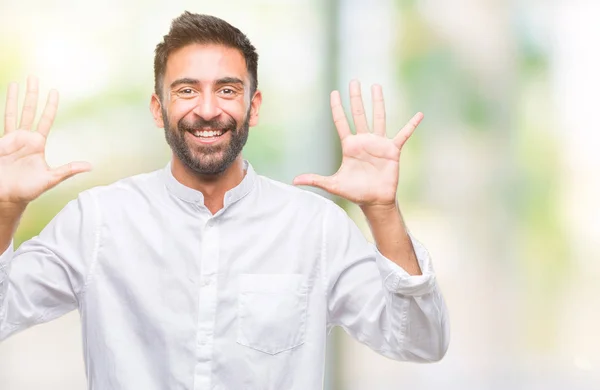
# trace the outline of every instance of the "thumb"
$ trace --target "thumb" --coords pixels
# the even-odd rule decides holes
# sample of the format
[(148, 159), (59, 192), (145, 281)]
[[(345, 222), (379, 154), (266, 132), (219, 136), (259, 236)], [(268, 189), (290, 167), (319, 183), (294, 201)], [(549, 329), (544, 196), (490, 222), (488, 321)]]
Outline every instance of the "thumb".
[(80, 161), (76, 162), (72, 162), (61, 166), (57, 168), (52, 169), (50, 173), (51, 174), (51, 178), (48, 183), (48, 189), (52, 188), (69, 178), (77, 174), (84, 172), (90, 171), (92, 168), (91, 163)]
[(320, 188), (326, 191), (330, 192), (332, 189), (332, 178), (330, 177), (321, 176), (316, 174), (303, 174), (296, 177), (293, 181), (293, 185), (305, 185)]

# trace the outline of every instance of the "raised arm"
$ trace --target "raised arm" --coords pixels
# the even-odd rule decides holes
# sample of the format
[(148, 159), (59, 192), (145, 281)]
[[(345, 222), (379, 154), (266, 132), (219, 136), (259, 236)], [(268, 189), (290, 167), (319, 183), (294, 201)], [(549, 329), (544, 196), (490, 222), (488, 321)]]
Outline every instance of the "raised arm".
[(6, 107), (4, 136), (0, 140), (0, 341), (17, 332), (38, 323), (49, 321), (77, 307), (78, 298), (84, 289), (91, 265), (94, 259), (97, 240), (98, 213), (93, 196), (89, 191), (82, 193), (77, 200), (69, 203), (39, 235), (23, 243), (15, 254), (12, 244), (12, 239), (22, 214), (29, 203), (48, 190), (70, 177), (91, 168), (88, 163), (75, 162), (51, 169), (45, 161), (45, 150), (46, 140), (57, 110), (58, 96), (56, 91), (50, 92), (47, 103), (36, 130), (32, 130), (38, 98), (38, 80), (29, 77), (26, 96), (20, 121), (17, 125), (17, 110), (18, 86), (14, 84), (9, 85)]
[(423, 117), (421, 113), (416, 114), (392, 139), (386, 136), (385, 111), (381, 86), (372, 86), (373, 110), (372, 132), (368, 126), (358, 81), (351, 81), (350, 86), (350, 100), (356, 135), (352, 133), (342, 106), (339, 91), (331, 93), (331, 106), (334, 122), (341, 140), (343, 157), (341, 166), (335, 174), (328, 177), (312, 174), (304, 174), (295, 178), (294, 184), (315, 186), (351, 201), (360, 206), (367, 219), (375, 241), (375, 247), (371, 247), (356, 227), (341, 210), (334, 209), (325, 220), (324, 234), (328, 250), (325, 255), (328, 266), (328, 288), (329, 324), (341, 326), (357, 339), (382, 354), (399, 360), (432, 361), (441, 359), (448, 346), (449, 331), (445, 304), (435, 281), (435, 277), (427, 251), (409, 235), (397, 205), (396, 194), (398, 184), (400, 151)]

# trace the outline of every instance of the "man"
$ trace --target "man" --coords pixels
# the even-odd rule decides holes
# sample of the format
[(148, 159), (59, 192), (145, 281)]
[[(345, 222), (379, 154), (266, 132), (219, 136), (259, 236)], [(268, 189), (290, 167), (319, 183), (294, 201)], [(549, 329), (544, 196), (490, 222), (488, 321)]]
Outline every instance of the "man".
[(369, 222), (377, 246), (370, 245), (341, 208), (325, 198), (257, 175), (241, 154), (250, 126), (257, 125), (262, 96), (257, 87), (257, 53), (242, 32), (216, 17), (186, 13), (174, 20), (169, 33), (155, 50), (155, 90), (150, 105), (157, 126), (163, 127), (174, 156), (165, 169), (124, 179), (112, 185), (89, 189), (70, 202), (39, 235), (24, 243), (13, 254), (12, 237), (27, 203), (69, 177), (91, 169), (88, 163), (76, 162), (52, 170), (44, 160), (45, 141), (55, 116), (58, 98), (56, 91), (51, 92), (36, 132), (31, 130), (38, 97), (37, 79), (29, 78), (21, 121), (17, 126), (17, 84), (9, 86), (5, 120), (5, 135), (0, 141), (0, 265), (0, 340), (35, 324), (52, 320), (76, 308), (81, 314), (87, 375), (90, 389), (316, 389), (322, 387), (326, 336), (332, 327), (339, 326), (377, 352), (394, 359), (427, 362), (441, 359), (449, 345), (447, 315), (426, 250), (408, 235), (396, 204), (400, 149), (423, 117), (419, 113), (392, 140), (385, 137), (385, 115), (381, 87), (373, 86), (374, 114), (373, 132), (367, 126), (358, 81), (350, 84), (352, 112), (357, 134), (351, 134), (337, 91), (331, 93), (332, 114), (342, 142), (343, 162), (334, 176), (300, 175), (293, 184), (317, 186), (359, 204)]

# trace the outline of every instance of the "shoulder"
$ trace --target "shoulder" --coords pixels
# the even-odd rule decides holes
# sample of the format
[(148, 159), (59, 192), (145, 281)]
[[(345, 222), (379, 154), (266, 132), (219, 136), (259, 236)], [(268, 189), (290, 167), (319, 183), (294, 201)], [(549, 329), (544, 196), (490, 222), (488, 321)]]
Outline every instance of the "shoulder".
[(331, 208), (339, 208), (333, 201), (315, 192), (299, 187), (281, 182), (264, 176), (257, 176), (258, 183), (257, 188), (260, 196), (273, 201), (273, 202), (283, 204), (306, 211), (312, 210), (316, 212), (324, 212)]
[(135, 204), (139, 207), (142, 204), (146, 203), (151, 204), (153, 199), (160, 191), (164, 191), (164, 185), (161, 186), (161, 176), (164, 170), (160, 169), (152, 172), (144, 173), (124, 178), (110, 184), (91, 188), (80, 193), (77, 200), (86, 204), (94, 204), (102, 209), (108, 208), (112, 209), (126, 207), (131, 204)]

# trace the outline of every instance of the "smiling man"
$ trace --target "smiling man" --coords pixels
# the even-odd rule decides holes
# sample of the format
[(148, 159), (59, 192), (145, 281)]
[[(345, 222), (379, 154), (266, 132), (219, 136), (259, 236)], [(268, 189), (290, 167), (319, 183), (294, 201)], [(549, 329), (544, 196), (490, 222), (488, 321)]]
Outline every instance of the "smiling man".
[(25, 207), (40, 195), (75, 174), (90, 170), (89, 163), (76, 162), (52, 169), (44, 161), (45, 142), (56, 113), (58, 94), (51, 92), (36, 131), (31, 131), (38, 98), (38, 80), (30, 78), (19, 125), (17, 119), (17, 84), (9, 86), (5, 118), (5, 134), (0, 145), (0, 341), (31, 326), (52, 320), (76, 308), (80, 311), (89, 389), (317, 389), (323, 386), (326, 337), (331, 328), (337, 326), (382, 355), (398, 360), (427, 362), (440, 360), (447, 350), (449, 333), (446, 309), (426, 250), (408, 234), (396, 202), (400, 150), (423, 117), (418, 113), (392, 140), (386, 137), (384, 104), (380, 86), (373, 86), (374, 118), (372, 129), (367, 125), (358, 81), (350, 83), (351, 103), (356, 134), (351, 134), (337, 90), (330, 95), (333, 118), (342, 143), (343, 159), (339, 170), (331, 178), (308, 174), (298, 176), (293, 184), (316, 186), (361, 205), (376, 242), (371, 246), (343, 210), (323, 197), (258, 175), (241, 154), (250, 127), (257, 124), (263, 95), (257, 88), (257, 53), (245, 35), (218, 17), (185, 13), (173, 21), (172, 28), (155, 50), (155, 88), (150, 107), (157, 125), (163, 129), (174, 156), (164, 169), (128, 178), (108, 186), (89, 189), (72, 201), (36, 236), (13, 251), (12, 238)]

